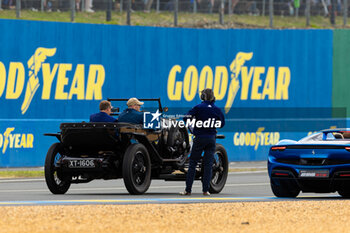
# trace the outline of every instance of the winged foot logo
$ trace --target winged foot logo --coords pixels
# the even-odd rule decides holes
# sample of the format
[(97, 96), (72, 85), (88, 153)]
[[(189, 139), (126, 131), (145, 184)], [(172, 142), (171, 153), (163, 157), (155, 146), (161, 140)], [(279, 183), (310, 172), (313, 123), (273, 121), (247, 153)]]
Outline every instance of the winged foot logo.
[[(27, 62), (28, 72), (28, 77), (20, 113), (25, 114), (29, 108), (33, 99), (39, 88), (42, 84), (41, 100), (47, 100), (52, 99), (51, 90), (55, 90), (53, 98), (56, 100), (69, 100), (75, 98), (78, 100), (102, 100), (102, 89), (105, 79), (105, 71), (104, 66), (97, 64), (89, 64), (91, 65), (79, 64), (75, 65), (67, 63), (51, 64), (46, 62), (49, 58), (55, 56), (57, 48), (47, 48), (39, 47)], [(8, 76), (6, 71), (5, 64), (0, 61), (0, 99), (4, 93), (6, 99), (19, 99), (23, 92), (25, 80), (25, 67), (23, 63), (19, 62), (10, 62), (8, 72)], [(52, 85), (56, 80), (56, 86)], [(87, 69), (87, 76), (85, 73)]]

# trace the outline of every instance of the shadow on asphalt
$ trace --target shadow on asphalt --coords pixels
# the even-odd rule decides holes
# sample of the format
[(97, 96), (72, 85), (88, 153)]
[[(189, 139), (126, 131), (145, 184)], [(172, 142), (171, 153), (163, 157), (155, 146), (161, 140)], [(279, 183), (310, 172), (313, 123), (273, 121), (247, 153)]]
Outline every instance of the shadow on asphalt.
[(91, 196), (95, 195), (102, 196), (112, 196), (110, 195), (121, 196), (138, 197), (142, 197), (147, 196), (151, 197), (152, 196), (160, 196), (158, 195), (167, 196), (181, 196), (177, 193), (147, 193), (140, 195), (131, 195), (127, 193), (69, 193), (64, 195), (65, 196)]

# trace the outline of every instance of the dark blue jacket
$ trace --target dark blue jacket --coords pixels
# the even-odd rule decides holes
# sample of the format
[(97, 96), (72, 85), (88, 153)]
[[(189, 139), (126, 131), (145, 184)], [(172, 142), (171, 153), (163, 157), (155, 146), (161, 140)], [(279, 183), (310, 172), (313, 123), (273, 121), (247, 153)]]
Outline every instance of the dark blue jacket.
[(143, 124), (143, 113), (131, 108), (127, 108), (120, 114), (118, 118), (118, 122), (122, 122), (138, 124)]
[[(216, 106), (215, 106), (213, 102), (207, 101), (203, 101), (202, 103), (197, 105), (194, 107), (187, 113), (188, 117), (183, 118), (186, 124), (187, 119), (191, 119), (195, 118), (197, 122), (199, 120), (203, 122), (208, 121), (206, 120), (211, 119), (211, 123), (217, 120), (221, 121), (221, 129), (225, 124), (225, 119), (223, 114), (221, 110)], [(215, 137), (216, 133), (216, 129), (215, 127), (205, 128), (200, 128), (194, 127), (193, 132), (194, 135), (200, 137)], [(215, 120), (212, 119), (214, 118)]]
[(107, 113), (103, 112), (98, 112), (100, 113), (92, 114), (90, 117), (90, 122), (113, 122), (118, 121), (113, 117), (109, 116)]

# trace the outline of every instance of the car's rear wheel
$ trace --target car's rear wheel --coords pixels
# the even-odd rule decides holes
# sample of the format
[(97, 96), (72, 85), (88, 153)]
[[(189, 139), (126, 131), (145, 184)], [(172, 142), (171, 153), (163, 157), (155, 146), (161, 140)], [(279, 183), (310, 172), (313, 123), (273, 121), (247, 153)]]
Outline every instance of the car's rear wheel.
[(338, 190), (338, 194), (345, 198), (350, 198), (350, 189), (341, 189), (343, 190)]
[(300, 189), (292, 182), (291, 182), (287, 180), (283, 180), (271, 179), (270, 184), (271, 182), (271, 187), (272, 191), (276, 197), (288, 197), (292, 198), (296, 197), (300, 193)]
[(216, 148), (214, 156), (213, 166), (212, 169), (212, 179), (210, 183), (209, 193), (220, 193), (224, 187), (225, 186), (228, 174), (228, 160), (227, 153), (224, 147), (220, 144), (216, 144)]
[(54, 143), (49, 149), (46, 156), (45, 165), (45, 177), (46, 183), (50, 191), (54, 194), (63, 194), (67, 192), (71, 184), (71, 180), (70, 177), (64, 176), (58, 168), (57, 163), (62, 156), (62, 145), (59, 143)]
[(150, 159), (149, 154), (145, 146), (139, 143), (137, 143), (129, 146), (126, 151), (124, 155), (123, 164), (122, 170), (124, 183), (127, 189), (130, 194), (135, 194), (137, 195), (145, 193), (148, 189), (150, 185), (151, 181), (151, 163)]

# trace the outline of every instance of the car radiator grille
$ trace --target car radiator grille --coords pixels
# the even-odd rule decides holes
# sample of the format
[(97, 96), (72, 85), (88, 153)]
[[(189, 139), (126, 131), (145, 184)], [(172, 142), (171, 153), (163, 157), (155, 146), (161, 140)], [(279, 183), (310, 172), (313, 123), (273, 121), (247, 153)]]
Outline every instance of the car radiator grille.
[(310, 158), (306, 159), (276, 159), (277, 162), (281, 163), (299, 165), (317, 166), (328, 165), (333, 165), (346, 164), (350, 164), (350, 160), (336, 160), (332, 159), (314, 158)]

